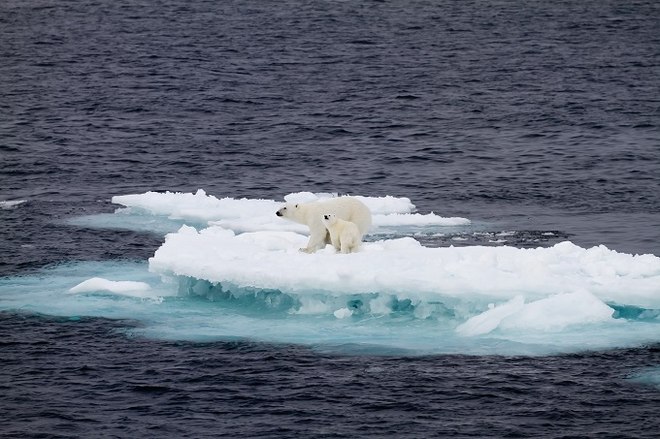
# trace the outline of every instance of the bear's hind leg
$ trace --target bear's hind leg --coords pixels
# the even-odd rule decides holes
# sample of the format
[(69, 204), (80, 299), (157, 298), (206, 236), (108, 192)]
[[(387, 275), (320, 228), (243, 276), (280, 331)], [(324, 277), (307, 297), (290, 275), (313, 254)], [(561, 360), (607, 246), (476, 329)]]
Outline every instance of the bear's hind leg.
[(341, 249), (341, 241), (340, 237), (336, 232), (335, 234), (329, 233), (329, 234), (331, 238), (331, 243), (333, 247), (334, 247), (336, 251), (340, 251)]
[(341, 244), (340, 249), (341, 253), (346, 254), (356, 252), (358, 247), (358, 242), (349, 237), (346, 238), (341, 240)]

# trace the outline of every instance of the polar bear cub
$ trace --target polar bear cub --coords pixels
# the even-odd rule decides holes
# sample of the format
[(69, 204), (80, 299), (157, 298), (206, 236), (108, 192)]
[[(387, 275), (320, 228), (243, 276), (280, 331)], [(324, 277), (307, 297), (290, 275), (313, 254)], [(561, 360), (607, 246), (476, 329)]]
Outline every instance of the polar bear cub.
[(332, 245), (334, 246), (337, 251), (341, 251), (341, 253), (349, 253), (358, 251), (362, 236), (356, 224), (352, 222), (343, 220), (339, 218), (334, 214), (324, 214), (322, 217), (322, 221), (329, 233)]
[(368, 207), (355, 197), (344, 196), (325, 200), (303, 203), (288, 203), (277, 211), (275, 215), (309, 226), (310, 235), (307, 247), (299, 249), (305, 252), (312, 253), (324, 247), (331, 242), (330, 235), (322, 221), (324, 214), (334, 214), (339, 219), (352, 222), (357, 226), (361, 238), (370, 228), (372, 221), (371, 213)]

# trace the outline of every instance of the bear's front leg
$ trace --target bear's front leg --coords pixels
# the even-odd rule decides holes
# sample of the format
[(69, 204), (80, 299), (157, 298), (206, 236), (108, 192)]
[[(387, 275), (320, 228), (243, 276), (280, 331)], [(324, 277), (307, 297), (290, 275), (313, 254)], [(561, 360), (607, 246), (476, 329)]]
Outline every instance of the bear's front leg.
[(336, 251), (340, 251), (341, 247), (339, 236), (338, 234), (329, 233), (330, 238), (330, 242), (335, 249)]
[(311, 233), (307, 246), (307, 247), (299, 249), (302, 252), (309, 253), (313, 253), (320, 249), (325, 247), (326, 236), (328, 231), (324, 229), (324, 233)]

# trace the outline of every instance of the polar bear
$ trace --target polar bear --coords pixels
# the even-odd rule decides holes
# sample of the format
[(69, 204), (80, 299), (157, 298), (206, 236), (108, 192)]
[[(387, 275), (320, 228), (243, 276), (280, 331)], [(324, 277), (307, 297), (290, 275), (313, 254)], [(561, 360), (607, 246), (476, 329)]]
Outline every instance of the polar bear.
[(304, 252), (312, 253), (324, 247), (331, 242), (329, 234), (322, 221), (322, 216), (326, 214), (335, 214), (337, 218), (355, 223), (362, 237), (369, 229), (372, 221), (370, 209), (363, 203), (354, 197), (344, 196), (325, 200), (303, 203), (288, 203), (277, 211), (276, 215), (308, 226), (311, 234), (306, 248), (299, 249)]
[(322, 217), (322, 222), (328, 231), (331, 239), (331, 242), (337, 251), (341, 251), (341, 253), (350, 253), (358, 250), (362, 236), (357, 226), (354, 222), (342, 220), (334, 214), (324, 214)]

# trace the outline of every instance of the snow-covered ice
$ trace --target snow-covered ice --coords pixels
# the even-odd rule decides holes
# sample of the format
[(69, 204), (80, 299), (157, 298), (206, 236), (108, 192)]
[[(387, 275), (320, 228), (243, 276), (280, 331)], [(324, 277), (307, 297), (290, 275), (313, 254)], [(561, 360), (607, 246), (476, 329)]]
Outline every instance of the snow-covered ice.
[(363, 243), (360, 252), (346, 255), (338, 254), (330, 246), (312, 255), (297, 250), (306, 243), (306, 236), (292, 232), (254, 232), (237, 234), (221, 227), (210, 227), (200, 231), (184, 225), (178, 232), (167, 235), (164, 243), (149, 261), (151, 270), (158, 273), (189, 276), (215, 283), (224, 283), (239, 287), (274, 289), (302, 295), (320, 292), (331, 295), (357, 294), (371, 292), (384, 292), (417, 301), (435, 300), (439, 297), (478, 297), (490, 300), (507, 300), (519, 294), (535, 299), (582, 289), (596, 295), (602, 300), (644, 307), (660, 307), (660, 259), (652, 255), (635, 256), (616, 252), (601, 246), (585, 250), (567, 241), (548, 248), (522, 249), (511, 247), (460, 247), (426, 248), (410, 237)]
[[(566, 240), (551, 247), (524, 249), (507, 246), (425, 247), (413, 238), (419, 228), (433, 235), (442, 235), (450, 228), (471, 227), (466, 218), (446, 218), (434, 213), (418, 213), (410, 199), (391, 197), (359, 197), (372, 210), (374, 227), (358, 253), (338, 254), (330, 245), (312, 255), (298, 251), (307, 242), (307, 228), (274, 215), (284, 201), (314, 201), (336, 195), (304, 192), (286, 195), (282, 200), (217, 198), (200, 190), (194, 193), (149, 193), (112, 197), (121, 206), (113, 218), (98, 216), (98, 223), (142, 230), (153, 228), (168, 234), (148, 262), (123, 272), (121, 264), (99, 263), (95, 270), (78, 270), (67, 279), (60, 274), (39, 294), (19, 288), (0, 299), (2, 309), (20, 307), (56, 313), (86, 313), (110, 317), (139, 319), (150, 322), (142, 331), (149, 336), (202, 340), (241, 337), (259, 340), (302, 343), (316, 346), (365, 345), (419, 352), (504, 353), (548, 353), (634, 345), (660, 341), (660, 257), (620, 253), (601, 246), (582, 248)], [(23, 285), (27, 279), (11, 279), (8, 285)]]
[[(306, 227), (299, 224), (284, 220), (275, 216), (275, 212), (286, 202), (312, 202), (330, 198), (338, 194), (316, 194), (305, 192), (286, 195), (282, 201), (259, 199), (238, 199), (226, 197), (219, 199), (200, 189), (194, 193), (165, 193), (149, 192), (141, 194), (114, 196), (111, 202), (154, 215), (166, 216), (171, 219), (179, 219), (197, 224), (214, 225), (240, 232), (259, 231), (292, 231), (306, 234)], [(434, 213), (420, 214), (415, 212), (415, 206), (408, 198), (355, 196), (369, 207), (372, 213), (374, 228), (397, 226), (462, 226), (470, 224), (470, 219), (456, 217), (443, 217)]]

